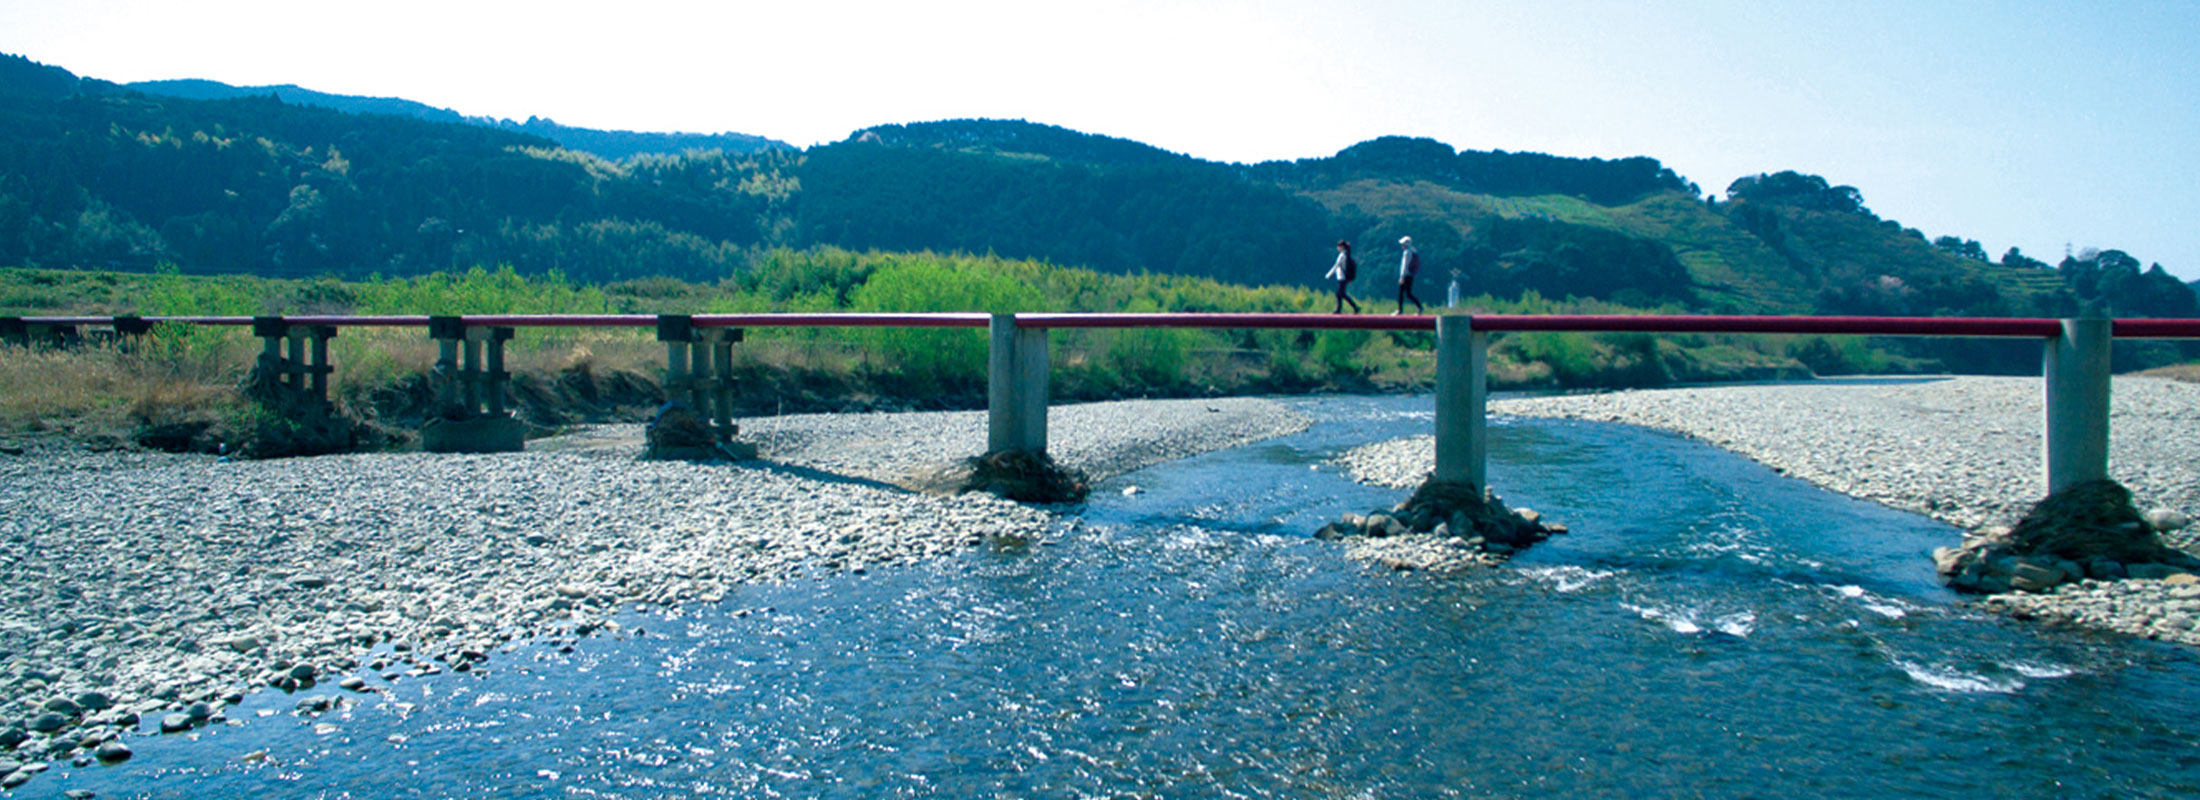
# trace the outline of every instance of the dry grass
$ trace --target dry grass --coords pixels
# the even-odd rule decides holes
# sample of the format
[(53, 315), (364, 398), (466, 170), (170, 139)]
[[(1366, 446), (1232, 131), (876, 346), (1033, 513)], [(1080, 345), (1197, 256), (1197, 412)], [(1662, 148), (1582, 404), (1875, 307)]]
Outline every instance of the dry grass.
[(2164, 378), (2191, 383), (2200, 383), (2200, 363), (2190, 363), (2156, 368), (2136, 373), (2141, 376)]
[(133, 432), (144, 427), (202, 421), (212, 424), (244, 407), (233, 375), (151, 355), (128, 352), (109, 346), (86, 346), (67, 350), (14, 347), (0, 348), (0, 421), (0, 434), (59, 432), (86, 439), (127, 440)]

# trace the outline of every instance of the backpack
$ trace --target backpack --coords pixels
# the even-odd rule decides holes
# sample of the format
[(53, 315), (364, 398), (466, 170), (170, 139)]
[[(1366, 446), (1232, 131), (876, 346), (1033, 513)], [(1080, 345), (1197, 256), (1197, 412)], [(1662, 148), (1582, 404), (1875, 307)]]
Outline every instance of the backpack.
[(1406, 267), (1404, 273), (1406, 277), (1416, 276), (1420, 267), (1420, 259), (1417, 251), (1409, 251), (1406, 260)]
[(1356, 280), (1357, 272), (1357, 261), (1347, 252), (1343, 275), (1344, 282), (1350, 283)]

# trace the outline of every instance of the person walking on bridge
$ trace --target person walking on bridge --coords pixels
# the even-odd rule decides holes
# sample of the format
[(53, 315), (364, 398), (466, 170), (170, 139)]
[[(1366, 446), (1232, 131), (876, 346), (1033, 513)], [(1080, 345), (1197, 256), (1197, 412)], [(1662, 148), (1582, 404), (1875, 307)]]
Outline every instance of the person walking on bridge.
[(1332, 314), (1341, 314), (1345, 304), (1350, 303), (1356, 314), (1361, 313), (1361, 307), (1348, 294), (1348, 287), (1356, 278), (1357, 266), (1356, 261), (1351, 254), (1351, 246), (1348, 241), (1340, 240), (1337, 244), (1338, 256), (1334, 265), (1324, 276), (1337, 281), (1335, 295), (1337, 302)]
[(1414, 302), (1417, 314), (1425, 314), (1425, 309), (1422, 303), (1413, 292), (1413, 284), (1420, 267), (1420, 258), (1412, 243), (1411, 236), (1403, 236), (1399, 241), (1402, 251), (1399, 273), (1399, 283), (1396, 315), (1402, 315), (1404, 302), (1409, 298)]

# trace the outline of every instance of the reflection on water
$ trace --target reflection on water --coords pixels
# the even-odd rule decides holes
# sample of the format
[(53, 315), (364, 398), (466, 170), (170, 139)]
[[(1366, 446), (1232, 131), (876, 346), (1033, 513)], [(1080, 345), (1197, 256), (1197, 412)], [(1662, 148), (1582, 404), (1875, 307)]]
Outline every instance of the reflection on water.
[(1396, 573), (1353, 562), (1308, 533), (1339, 512), (1393, 502), (1403, 493), (1355, 485), (1323, 459), (1351, 445), (1426, 431), (1426, 398), (1335, 398), (1304, 403), (1322, 423), (1303, 435), (1144, 470), (1099, 488), (1094, 506), (1039, 546), (734, 593), (719, 607), (629, 615), (619, 636), (517, 647), (491, 660), (489, 674), (405, 679), (333, 715), (300, 720), (282, 694), (258, 694), (197, 743), (134, 739), (139, 756), (118, 768), (58, 769), (17, 791), (29, 797), (88, 787), (101, 795), (737, 797), (1208, 796), (1289, 797), (1563, 796), (2184, 796), (2200, 790), (2200, 671), (2183, 650), (2017, 625), (1949, 605), (1924, 554), (1956, 533), (1934, 522), (1834, 496), (1681, 438), (1609, 425), (1513, 420), (1494, 429), (1492, 480), (1515, 505), (1533, 506), (1574, 529), (1501, 568), (1454, 576)]

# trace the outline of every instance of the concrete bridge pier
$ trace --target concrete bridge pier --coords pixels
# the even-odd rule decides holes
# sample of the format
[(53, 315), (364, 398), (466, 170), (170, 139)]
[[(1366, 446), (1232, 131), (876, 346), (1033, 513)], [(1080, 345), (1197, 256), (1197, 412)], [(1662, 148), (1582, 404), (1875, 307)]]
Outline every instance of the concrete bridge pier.
[(1434, 481), (1469, 484), (1486, 491), (1488, 440), (1486, 371), (1489, 333), (1473, 329), (1471, 315), (1445, 315), (1436, 317), (1437, 345), (1437, 372), (1435, 390), (1435, 464), (1432, 476)]
[(114, 316), (111, 323), (111, 336), (116, 346), (127, 352), (133, 350), (139, 339), (152, 330), (153, 323), (139, 316), (132, 315)]
[(307, 399), (326, 406), (328, 402), (327, 387), (333, 368), (328, 356), (328, 341), (336, 336), (336, 327), (327, 325), (294, 325), (280, 316), (253, 317), (252, 334), (263, 339), (263, 350), (258, 362), (255, 381), (263, 390), (283, 393), (285, 400)]
[(2108, 478), (2108, 450), (2110, 434), (2112, 320), (2099, 316), (2097, 308), (2089, 317), (2061, 320), (2062, 334), (2045, 342), (2043, 373), (2044, 397), (2043, 475), (2048, 495), (2078, 483)]
[(740, 428), (734, 420), (734, 390), (732, 346), (746, 338), (743, 329), (722, 327), (703, 328), (695, 325), (692, 315), (658, 315), (657, 339), (666, 345), (666, 369), (664, 387), (668, 401), (684, 401), (707, 430), (704, 442), (672, 442), (664, 439), (673, 434), (653, 429), (649, 453), (655, 458), (754, 458), (755, 448), (736, 441)]
[(81, 339), (77, 326), (73, 324), (31, 322), (19, 317), (0, 317), (0, 344), (11, 344), (21, 346), (40, 346), (61, 347), (73, 344)]
[(432, 372), (437, 386), (438, 412), (421, 425), (421, 447), (428, 452), (461, 453), (516, 452), (524, 449), (526, 426), (513, 417), (507, 407), (508, 374), (504, 364), (505, 343), (515, 335), (512, 327), (468, 326), (457, 316), (430, 317), (429, 333), (437, 342), (440, 356)]
[(989, 414), (987, 456), (1010, 451), (1044, 456), (1047, 444), (1048, 332), (1045, 328), (1019, 327), (1014, 314), (993, 314), (989, 326), (988, 400)]

